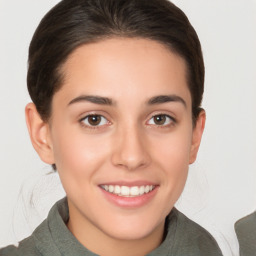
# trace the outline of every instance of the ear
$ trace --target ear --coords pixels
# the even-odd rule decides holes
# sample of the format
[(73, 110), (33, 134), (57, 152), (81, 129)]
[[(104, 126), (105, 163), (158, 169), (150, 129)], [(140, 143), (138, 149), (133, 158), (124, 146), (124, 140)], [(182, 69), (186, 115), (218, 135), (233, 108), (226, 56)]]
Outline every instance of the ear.
[(36, 107), (33, 103), (29, 103), (26, 107), (25, 110), (26, 122), (30, 137), (33, 146), (36, 151), (41, 159), (43, 161), (48, 164), (54, 164), (54, 157), (50, 134), (49, 124), (45, 122), (41, 119), (41, 117), (37, 111)]
[(205, 125), (206, 118), (206, 114), (204, 110), (201, 110), (196, 121), (195, 127), (193, 128), (192, 141), (190, 155), (190, 159), (189, 164), (191, 164), (195, 162), (199, 148), (201, 140)]

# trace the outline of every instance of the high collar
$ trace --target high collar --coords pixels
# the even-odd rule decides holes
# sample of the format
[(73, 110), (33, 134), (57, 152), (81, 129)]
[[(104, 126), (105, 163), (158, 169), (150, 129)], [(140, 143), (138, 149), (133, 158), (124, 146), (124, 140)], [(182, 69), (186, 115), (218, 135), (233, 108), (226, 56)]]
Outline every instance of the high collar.
[[(69, 230), (66, 225), (69, 218), (69, 212), (68, 207), (67, 198), (65, 197), (54, 205), (50, 211), (48, 217), (40, 228), (36, 229), (33, 235), (37, 248), (43, 255), (66, 256), (98, 256), (90, 251), (81, 244)], [(174, 210), (167, 216), (166, 220), (165, 229), (165, 238), (161, 245), (152, 252), (147, 255), (149, 256), (164, 255), (168, 255), (171, 250), (172, 241), (174, 240), (177, 223), (177, 219), (175, 213), (176, 209), (172, 209)], [(45, 230), (42, 232), (42, 228)], [(46, 232), (48, 235), (46, 236)]]

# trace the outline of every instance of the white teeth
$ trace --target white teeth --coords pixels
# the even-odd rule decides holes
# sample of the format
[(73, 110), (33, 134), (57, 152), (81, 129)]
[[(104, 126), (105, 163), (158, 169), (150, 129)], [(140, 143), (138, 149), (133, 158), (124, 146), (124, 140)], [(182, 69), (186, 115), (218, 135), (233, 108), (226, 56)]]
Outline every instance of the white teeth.
[(121, 193), (120, 194), (124, 196), (129, 196), (130, 192), (130, 191), (129, 187), (125, 186), (122, 186), (121, 189)]
[(131, 186), (133, 187), (114, 185), (101, 185), (102, 188), (108, 192), (115, 194), (119, 196), (129, 197), (133, 197), (142, 195), (151, 191), (156, 187), (152, 185), (140, 186)]
[(136, 185), (135, 187), (131, 187), (130, 190), (130, 195), (133, 196), (138, 196), (139, 194), (139, 189)]
[(108, 191), (106, 188), (105, 190), (110, 192), (113, 193), (114, 191), (114, 186), (113, 185), (109, 185), (108, 187)]
[(140, 196), (141, 194), (142, 196), (145, 192), (144, 186), (141, 186), (139, 189)]
[(114, 188), (114, 194), (120, 194), (121, 190), (120, 186), (116, 185)]

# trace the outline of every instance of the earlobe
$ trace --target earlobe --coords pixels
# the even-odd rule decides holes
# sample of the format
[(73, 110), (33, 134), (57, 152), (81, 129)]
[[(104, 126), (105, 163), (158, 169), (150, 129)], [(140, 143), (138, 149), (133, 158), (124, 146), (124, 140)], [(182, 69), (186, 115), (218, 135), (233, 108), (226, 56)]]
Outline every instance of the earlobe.
[(201, 110), (196, 121), (195, 127), (194, 127), (193, 131), (191, 148), (190, 155), (190, 159), (189, 164), (191, 164), (195, 162), (199, 148), (205, 125), (206, 118), (206, 114), (204, 110)]
[(40, 116), (34, 104), (30, 103), (26, 106), (25, 110), (26, 122), (30, 137), (33, 146), (36, 151), (41, 159), (43, 161), (48, 164), (53, 164), (54, 162), (54, 157), (52, 145), (51, 141), (50, 136), (49, 124), (43, 121)]

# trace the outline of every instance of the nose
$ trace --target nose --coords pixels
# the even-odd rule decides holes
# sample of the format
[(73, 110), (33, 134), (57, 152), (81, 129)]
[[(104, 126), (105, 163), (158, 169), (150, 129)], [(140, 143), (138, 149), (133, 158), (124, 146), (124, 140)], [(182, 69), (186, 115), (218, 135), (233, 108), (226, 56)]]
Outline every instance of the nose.
[(146, 141), (145, 134), (136, 127), (128, 127), (125, 129), (121, 129), (121, 131), (116, 134), (116, 138), (113, 146), (114, 148), (112, 156), (112, 163), (117, 166), (124, 168), (128, 170), (134, 170), (148, 166), (151, 160), (149, 152), (149, 148)]

